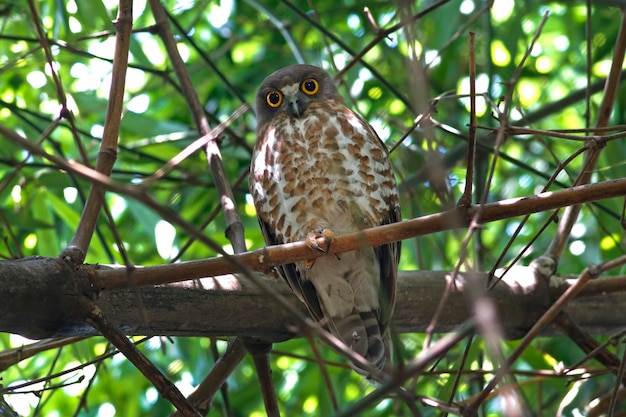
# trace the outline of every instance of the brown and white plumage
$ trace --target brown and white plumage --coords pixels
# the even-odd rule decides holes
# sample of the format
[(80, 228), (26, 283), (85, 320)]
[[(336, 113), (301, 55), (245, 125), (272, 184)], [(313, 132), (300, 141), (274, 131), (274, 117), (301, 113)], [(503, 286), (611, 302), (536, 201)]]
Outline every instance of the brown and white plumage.
[[(257, 138), (254, 150), (249, 183), (262, 231), (268, 245), (298, 241), (328, 233), (329, 238), (400, 220), (399, 198), (392, 170), (385, 147), (369, 124), (359, 115), (346, 107), (330, 76), (320, 68), (307, 65), (295, 65), (273, 72), (261, 85), (256, 96)], [(395, 285), (400, 249), (399, 242), (372, 248), (368, 247), (340, 255), (319, 258), (314, 262), (301, 262), (280, 267), (279, 272), (299, 298), (306, 304), (312, 316), (359, 354), (363, 356), (377, 368), (382, 369), (389, 355), (388, 327), (395, 300)], [(367, 376), (367, 371), (353, 364), (355, 371)]]

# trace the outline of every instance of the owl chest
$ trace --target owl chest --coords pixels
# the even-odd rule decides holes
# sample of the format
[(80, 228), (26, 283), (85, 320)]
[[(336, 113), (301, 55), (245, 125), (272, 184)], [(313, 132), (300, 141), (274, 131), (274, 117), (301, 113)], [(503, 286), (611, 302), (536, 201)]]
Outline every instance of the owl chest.
[(329, 200), (340, 200), (344, 197), (361, 194), (362, 183), (354, 178), (355, 174), (360, 170), (367, 169), (360, 164), (359, 158), (348, 150), (351, 138), (332, 127), (321, 128), (313, 127), (306, 123), (295, 124), (287, 129), (274, 149), (275, 161), (278, 173), (275, 178), (285, 198), (303, 196), (310, 198), (325, 198)]
[(264, 209), (275, 211), (271, 218), (276, 231), (287, 241), (300, 240), (311, 231), (328, 228), (337, 233), (344, 233), (379, 224), (376, 213), (384, 204), (383, 198), (376, 193), (377, 172), (365, 162), (370, 158), (363, 158), (361, 152), (368, 152), (367, 146), (362, 146), (360, 150), (354, 145), (354, 137), (345, 134), (332, 126), (318, 129), (303, 122), (284, 127), (277, 132), (269, 132), (265, 147), (260, 150), (258, 158), (264, 158), (263, 163), (267, 169), (263, 176), (264, 185), (260, 188), (265, 194), (262, 198)]

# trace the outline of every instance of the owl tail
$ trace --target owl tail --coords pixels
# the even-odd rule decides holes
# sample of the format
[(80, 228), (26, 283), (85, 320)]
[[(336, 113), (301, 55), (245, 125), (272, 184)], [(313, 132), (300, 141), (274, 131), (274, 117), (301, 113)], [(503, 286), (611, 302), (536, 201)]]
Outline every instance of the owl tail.
[(317, 300), (316, 308), (309, 307), (313, 314), (334, 335), (339, 338), (351, 349), (372, 365), (370, 369), (353, 361), (352, 366), (355, 371), (369, 379), (372, 377), (371, 368), (381, 371), (390, 360), (389, 335), (385, 336), (387, 326), (381, 322), (382, 310), (390, 308), (381, 304), (379, 285), (380, 266), (373, 252), (361, 250), (342, 254), (340, 260), (330, 257), (318, 259), (314, 267), (306, 271), (307, 282), (314, 287)]
[[(372, 311), (363, 311), (359, 312), (355, 310), (350, 315), (340, 318), (331, 319), (332, 323), (329, 328), (332, 333), (343, 340), (345, 344), (355, 352), (362, 356), (376, 369), (380, 371), (390, 364), (390, 338), (388, 330), (383, 336), (380, 330), (380, 326), (377, 318)], [(355, 371), (369, 379), (372, 378), (371, 371), (357, 363), (352, 362), (352, 367)]]

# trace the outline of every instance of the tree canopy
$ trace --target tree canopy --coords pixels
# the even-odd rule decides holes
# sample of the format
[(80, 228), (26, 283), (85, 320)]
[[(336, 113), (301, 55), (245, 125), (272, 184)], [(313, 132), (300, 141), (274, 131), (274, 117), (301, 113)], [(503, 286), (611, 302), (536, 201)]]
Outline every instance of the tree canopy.
[[(173, 415), (175, 408), (183, 415), (248, 416), (272, 415), (272, 400), (284, 416), (525, 415), (620, 415), (625, 412), (623, 344), (624, 230), (626, 92), (622, 83), (626, 42), (626, 21), (621, 2), (457, 1), (418, 2), (300, 1), (92, 1), (10, 0), (0, 4), (0, 305), (0, 414), (27, 416)], [(276, 69), (296, 63), (319, 65), (332, 75), (347, 103), (369, 121), (388, 148), (400, 190), (403, 222), (395, 228), (366, 231), (369, 245), (403, 239), (401, 274), (394, 331), (394, 370), (386, 384), (374, 387), (350, 370), (345, 352), (320, 327), (304, 319), (304, 309), (270, 267), (311, 256), (303, 244), (266, 251), (246, 181), (255, 137), (254, 96), (262, 80)], [(362, 243), (358, 237), (339, 237), (337, 251)], [(229, 254), (259, 251), (233, 260)], [(271, 373), (263, 366), (268, 350)]]

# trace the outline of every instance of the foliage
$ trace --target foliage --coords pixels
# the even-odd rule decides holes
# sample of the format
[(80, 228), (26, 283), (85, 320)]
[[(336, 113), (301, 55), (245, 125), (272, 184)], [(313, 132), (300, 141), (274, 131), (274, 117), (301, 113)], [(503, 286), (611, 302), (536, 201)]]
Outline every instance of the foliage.
[[(618, 10), (600, 3), (587, 9), (584, 3), (499, 0), (492, 4), (469, 0), (399, 5), (394, 2), (369, 2), (369, 16), (359, 1), (289, 1), (189, 2), (165, 0), (178, 48), (212, 127), (227, 124), (219, 140), (225, 172), (233, 187), (249, 250), (264, 246), (249, 197), (246, 177), (256, 128), (253, 109), (234, 120), (227, 120), (241, 105), (253, 103), (257, 85), (273, 70), (303, 60), (336, 73), (350, 65), (339, 80), (341, 94), (370, 121), (388, 147), (397, 146), (391, 155), (402, 194), (403, 218), (412, 218), (451, 208), (464, 191), (469, 127), (469, 32), (474, 32), (479, 150), (476, 160), (476, 196), (485, 195), (488, 202), (537, 194), (566, 160), (550, 191), (569, 186), (583, 168), (583, 156), (567, 161), (585, 142), (540, 132), (511, 135), (499, 147), (495, 138), (506, 102), (501, 99), (511, 91), (511, 124), (544, 130), (575, 129), (594, 126), (603, 97), (599, 88), (585, 100), (584, 87), (608, 76), (620, 23)], [(0, 5), (0, 124), (36, 143), (49, 154), (95, 167), (105, 124), (115, 40), (116, 2), (10, 1)], [(197, 138), (194, 121), (162, 42), (155, 33), (153, 13), (147, 1), (136, 1), (117, 158), (111, 178), (122, 184), (148, 184), (149, 195), (232, 252), (220, 208), (220, 198), (203, 152), (192, 154), (155, 182), (150, 177)], [(103, 337), (93, 337), (56, 350), (44, 351), (1, 372), (6, 401), (21, 415), (83, 416), (134, 415), (164, 416), (172, 410), (147, 380), (119, 354), (53, 379), (15, 391), (10, 387), (86, 363), (113, 349)], [(0, 154), (0, 212), (3, 242), (0, 254), (5, 259), (36, 255), (56, 257), (71, 243), (91, 183), (45, 158), (34, 156), (14, 142), (3, 138)], [(168, 222), (144, 204), (125, 195), (107, 192), (105, 201), (116, 228), (101, 214), (85, 261), (89, 263), (151, 265), (217, 256), (215, 251)], [(520, 218), (489, 223), (473, 237), (475, 243), (460, 260), (464, 231), (444, 232), (404, 241), (401, 270), (453, 270), (461, 260), (465, 268), (490, 269), (505, 265), (521, 254), (523, 264), (545, 253), (558, 228), (550, 213), (538, 213), (515, 235)], [(586, 414), (592, 402), (610, 394), (616, 379), (592, 360), (579, 369), (589, 377), (563, 375), (560, 368), (577, 363), (585, 355), (567, 338), (537, 338), (515, 365), (518, 401), (533, 414)], [(274, 381), (283, 415), (332, 415), (328, 393), (306, 338), (277, 344), (271, 356)], [(460, 401), (477, 394), (499, 364), (486, 353), (485, 339), (478, 337), (457, 346), (407, 388), (421, 398)], [(623, 256), (620, 201), (607, 200), (584, 206), (559, 267), (559, 273), (580, 273), (587, 265)], [(200, 382), (217, 358), (208, 354), (212, 345), (222, 353), (225, 342), (198, 338), (153, 339), (141, 344), (142, 351), (185, 393)], [(247, 357), (228, 379), (227, 396), (216, 396), (210, 415), (261, 416), (264, 411), (253, 364)], [(376, 389), (341, 365), (328, 367), (340, 410)], [(592, 177), (594, 182), (625, 177), (625, 141), (608, 141)], [(424, 334), (409, 334), (398, 337), (402, 360), (413, 360), (424, 344)], [(402, 401), (386, 399), (366, 411), (369, 416), (409, 415)], [(626, 94), (620, 86), (609, 125), (624, 125)], [(497, 396), (483, 407), (483, 415), (502, 415), (507, 405)], [(36, 26), (41, 23), (50, 44), (54, 70), (50, 69)], [(26, 343), (20, 336), (1, 334), (0, 345), (6, 349)], [(318, 342), (323, 358), (345, 364), (344, 360)], [(423, 415), (439, 415), (443, 412), (424, 403), (419, 405)], [(429, 7), (423, 16), (402, 26), (403, 19)], [(502, 342), (505, 356), (518, 342)], [(411, 130), (416, 118), (428, 114), (417, 129)], [(496, 166), (489, 186), (486, 179), (493, 162)], [(465, 371), (458, 386), (455, 380), (458, 368)], [(73, 117), (64, 119), (64, 100)], [(397, 29), (381, 36), (382, 30), (396, 25)], [(538, 42), (525, 58), (536, 33)]]

